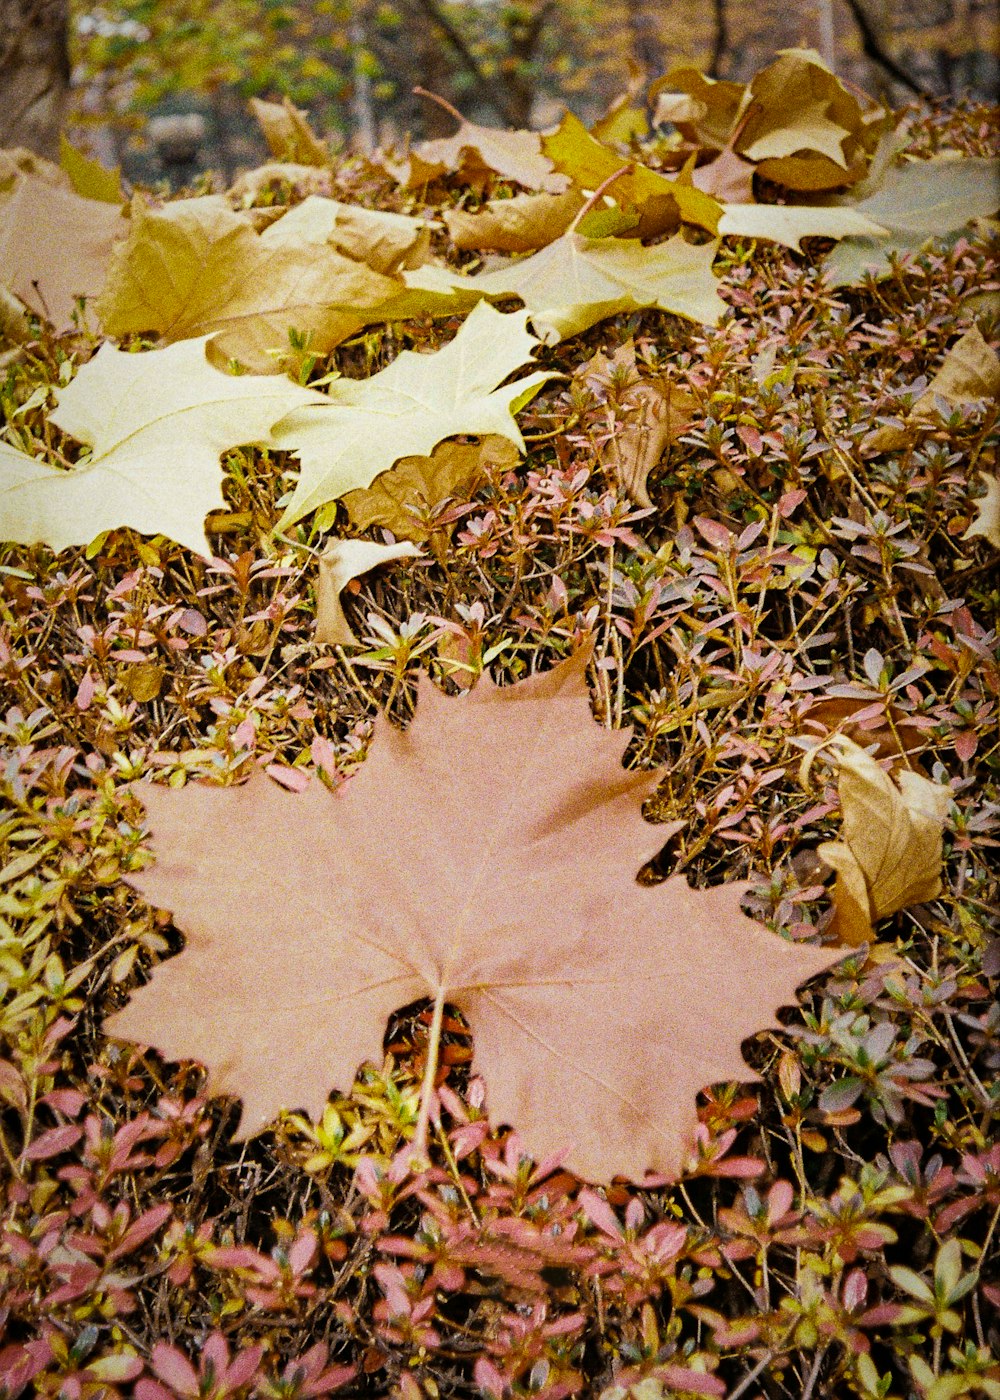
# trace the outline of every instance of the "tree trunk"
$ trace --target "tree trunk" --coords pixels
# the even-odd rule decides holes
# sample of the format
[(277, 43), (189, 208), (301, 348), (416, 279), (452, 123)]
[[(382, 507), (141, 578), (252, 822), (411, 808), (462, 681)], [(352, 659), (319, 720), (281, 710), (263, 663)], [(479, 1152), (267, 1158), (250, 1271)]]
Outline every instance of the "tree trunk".
[(25, 146), (44, 156), (57, 160), (59, 152), (59, 137), (69, 90), (70, 67), (68, 50), (69, 0), (0, 0), (0, 147)]

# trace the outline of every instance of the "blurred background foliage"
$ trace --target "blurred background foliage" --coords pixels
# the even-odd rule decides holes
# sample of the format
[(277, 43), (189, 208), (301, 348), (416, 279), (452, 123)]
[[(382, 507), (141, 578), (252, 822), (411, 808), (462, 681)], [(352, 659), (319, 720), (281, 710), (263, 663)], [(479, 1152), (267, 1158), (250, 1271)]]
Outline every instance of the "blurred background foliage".
[[(449, 134), (454, 123), (444, 110), (413, 95), (414, 84), (436, 91), (471, 117), (491, 124), (542, 125), (556, 119), (566, 103), (585, 118), (594, 115), (640, 71), (651, 77), (689, 61), (720, 77), (747, 78), (781, 46), (802, 43), (817, 48), (841, 75), (897, 103), (919, 92), (929, 96), (991, 96), (997, 86), (997, 0), (810, 0), (802, 8), (764, 0), (751, 6), (731, 0), (415, 0), (112, 0), (44, 0), (50, 9), (68, 16), (70, 136), (106, 161), (120, 161), (133, 178), (148, 179), (164, 173), (149, 134), (150, 117), (196, 112), (205, 123), (196, 166), (233, 170), (261, 159), (264, 149), (245, 109), (248, 96), (284, 97), (309, 110), (316, 128), (340, 141), (366, 147), (403, 136)], [(4, 11), (25, 0), (0, 0), (0, 32)]]

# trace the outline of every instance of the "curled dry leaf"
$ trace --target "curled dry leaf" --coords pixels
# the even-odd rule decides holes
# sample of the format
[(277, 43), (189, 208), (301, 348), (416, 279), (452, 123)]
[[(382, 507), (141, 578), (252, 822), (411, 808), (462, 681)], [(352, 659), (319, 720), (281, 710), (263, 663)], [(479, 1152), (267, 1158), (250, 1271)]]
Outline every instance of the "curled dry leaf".
[(473, 213), (463, 209), (446, 210), (442, 216), (454, 246), (459, 249), (514, 253), (532, 251), (548, 245), (566, 231), (585, 202), (583, 193), (572, 187), (563, 194), (522, 194), (509, 199), (490, 200)]
[(689, 427), (697, 405), (695, 399), (662, 375), (643, 374), (637, 364), (634, 341), (621, 344), (610, 358), (600, 351), (578, 371), (578, 375), (598, 400), (606, 405), (611, 436), (600, 452), (600, 461), (639, 505), (646, 507), (652, 506), (646, 484), (650, 472), (658, 463), (666, 447)]
[(968, 539), (980, 536), (985, 538), (996, 548), (1000, 549), (1000, 477), (980, 472), (980, 478), (987, 489), (985, 495), (976, 501), (977, 515), (961, 538)]
[(255, 98), (250, 99), (251, 109), (260, 126), (271, 153), (277, 161), (320, 167), (327, 165), (329, 157), (326, 145), (310, 128), (305, 111), (296, 108), (286, 96), (280, 104)]
[(694, 891), (681, 876), (654, 887), (638, 884), (635, 873), (662, 846), (662, 829), (644, 822), (640, 806), (658, 782), (655, 772), (626, 772), (620, 765), (630, 734), (607, 732), (591, 717), (583, 652), (553, 670), (503, 689), (483, 677), (469, 694), (450, 699), (424, 678), (414, 720), (404, 733), (379, 719), (369, 755), (347, 789), (333, 794), (314, 781), (301, 795), (288, 793), (259, 773), (241, 788), (141, 786), (155, 863), (129, 881), (152, 903), (172, 911), (188, 942), (105, 1024), (109, 1033), (207, 1064), (210, 1091), (243, 1098), (242, 1137), (263, 1129), (281, 1109), (302, 1107), (319, 1120), (331, 1089), (350, 1087), (360, 1062), (380, 1059), (387, 1017), (418, 997), (435, 1002), (429, 1052), (431, 1084), (443, 1005), (458, 1007), (473, 1032), (475, 1069), (486, 1079), (491, 1120), (513, 1124), (536, 1160), (570, 1147), (569, 1166), (589, 1180), (679, 1173), (694, 1144), (697, 1090), (715, 1081), (754, 1078), (739, 1050), (743, 1039), (771, 1024), (802, 982), (838, 961), (840, 952), (785, 941), (742, 913), (743, 882)]
[(422, 543), (430, 537), (433, 528), (424, 519), (450, 498), (468, 498), (476, 489), (490, 466), (508, 468), (515, 465), (520, 455), (517, 446), (506, 437), (489, 435), (473, 442), (442, 441), (429, 456), (406, 456), (390, 470), (381, 473), (369, 487), (348, 492), (342, 498), (352, 523), (360, 529), (382, 526), (391, 530), (396, 537)]
[(207, 362), (205, 338), (139, 354), (123, 352), (106, 343), (58, 396), (58, 408), (48, 416), (53, 424), (93, 450), (85, 462), (71, 470), (60, 469), (0, 442), (0, 540), (47, 544), (55, 551), (87, 543), (106, 530), (127, 526), (149, 535), (162, 534), (202, 555), (212, 557), (204, 531), (205, 515), (223, 506), (221, 453), (240, 444), (269, 442), (271, 426), (294, 409), (322, 397), (279, 376), (235, 376), (222, 373)]
[(401, 214), (371, 209), (317, 196), (309, 196), (283, 216), (270, 230), (272, 242), (290, 243), (299, 239), (308, 244), (327, 244), (343, 254), (388, 276), (401, 270), (419, 267), (428, 260), (430, 248), (430, 227), (425, 220)]
[(403, 558), (421, 557), (421, 550), (411, 543), (384, 544), (352, 539), (337, 539), (331, 543), (320, 558), (316, 605), (316, 642), (345, 646), (358, 646), (359, 642), (346, 617), (340, 599), (341, 592), (350, 581), (380, 565)]
[[(280, 371), (283, 352), (288, 353), (290, 329), (307, 335), (310, 349), (322, 355), (365, 325), (379, 305), (401, 289), (402, 283), (340, 252), (320, 231), (336, 225), (340, 206), (315, 196), (258, 234), (247, 212), (235, 213), (222, 195), (172, 201), (159, 210), (149, 207), (138, 196), (133, 202), (128, 236), (117, 245), (97, 311), (108, 334), (118, 336), (133, 332), (156, 332), (169, 342), (213, 334), (213, 354), (222, 360), (235, 359), (259, 373)], [(314, 212), (328, 204), (336, 205), (326, 221)]]
[(676, 126), (687, 141), (699, 148), (722, 150), (727, 146), (738, 116), (745, 101), (746, 87), (743, 83), (713, 79), (691, 65), (676, 67), (650, 86), (649, 97), (654, 104), (654, 123), (658, 125), (669, 122)]
[(914, 403), (909, 415), (910, 423), (884, 424), (865, 436), (860, 445), (861, 455), (868, 457), (899, 450), (912, 439), (915, 424), (935, 418), (937, 411), (936, 400), (941, 399), (953, 407), (969, 403), (994, 401), (1000, 393), (1000, 358), (984, 339), (978, 327), (973, 325), (948, 351), (926, 390)]
[[(838, 873), (833, 895), (835, 914), (832, 929), (844, 943), (854, 946), (875, 939), (874, 923), (904, 907), (933, 899), (941, 890), (942, 834), (951, 798), (950, 789), (908, 770), (899, 772), (896, 783), (864, 750), (840, 733), (825, 741), (822, 751), (831, 753), (837, 766), (842, 822), (842, 840), (819, 845), (819, 856)], [(820, 750), (813, 750), (804, 763), (805, 769)]]
[(28, 308), (51, 323), (58, 334), (72, 329), (79, 297), (96, 298), (103, 288), (115, 241), (127, 228), (119, 207), (101, 200), (87, 199), (49, 179), (32, 174), (21, 174), (7, 195), (0, 194), (0, 279)]
[(514, 181), (526, 189), (560, 193), (566, 189), (569, 181), (554, 169), (553, 162), (543, 153), (540, 133), (527, 130), (508, 130), (481, 126), (463, 119), (452, 137), (420, 142), (401, 159), (383, 154), (372, 159), (402, 185), (413, 188), (445, 175), (453, 175), (473, 187), (482, 188), (497, 176)]

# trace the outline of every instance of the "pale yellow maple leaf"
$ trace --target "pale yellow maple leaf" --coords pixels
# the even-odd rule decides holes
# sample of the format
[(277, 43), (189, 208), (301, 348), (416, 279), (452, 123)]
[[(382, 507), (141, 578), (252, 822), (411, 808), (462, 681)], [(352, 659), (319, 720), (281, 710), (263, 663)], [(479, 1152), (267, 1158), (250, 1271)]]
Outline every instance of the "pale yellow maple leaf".
[(386, 544), (354, 539), (334, 539), (320, 557), (316, 602), (316, 640), (321, 643), (355, 647), (360, 644), (348, 621), (340, 600), (340, 593), (350, 581), (383, 564), (404, 558), (421, 557), (422, 551), (410, 541)]
[(652, 306), (704, 324), (716, 325), (726, 308), (711, 271), (717, 243), (690, 244), (679, 234), (648, 249), (635, 239), (606, 238), (592, 239), (571, 231), (535, 254), (505, 267), (467, 279), (469, 284), (489, 296), (516, 295), (521, 298), (541, 339), (551, 344), (587, 329), (608, 316)]
[(842, 819), (842, 840), (820, 844), (817, 854), (838, 873), (833, 895), (835, 910), (833, 930), (842, 941), (853, 946), (875, 939), (874, 924), (906, 906), (933, 899), (941, 891), (942, 833), (951, 799), (951, 790), (907, 769), (898, 773), (896, 781), (858, 745), (840, 733), (825, 741), (824, 750), (832, 752), (836, 763)]
[(441, 350), (427, 355), (405, 350), (387, 368), (365, 380), (336, 380), (325, 398), (293, 413), (275, 428), (275, 445), (298, 454), (301, 468), (294, 494), (277, 526), (281, 530), (349, 490), (366, 486), (401, 457), (428, 454), (442, 439), (459, 434), (497, 434), (511, 439), (522, 451), (524, 445), (513, 415), (553, 373), (541, 370), (498, 388), (509, 375), (530, 361), (538, 340), (527, 331), (525, 311), (503, 315), (484, 302), (476, 306), (452, 341)]
[(105, 343), (66, 388), (57, 391), (58, 407), (48, 416), (53, 424), (92, 449), (89, 456), (68, 471), (0, 443), (0, 539), (29, 544), (46, 543), (55, 551), (87, 543), (111, 528), (130, 527), (148, 535), (162, 534), (206, 557), (212, 556), (203, 528), (206, 514), (223, 506), (221, 453), (238, 445), (270, 442), (270, 427), (292, 410), (322, 397), (280, 376), (224, 375), (205, 360), (206, 337), (139, 354), (125, 353)]
[(214, 333), (213, 354), (225, 360), (231, 358), (260, 373), (281, 369), (281, 352), (289, 352), (289, 331), (306, 334), (310, 350), (322, 355), (365, 325), (379, 305), (401, 288), (401, 283), (344, 254), (326, 240), (281, 219), (258, 235), (246, 213), (236, 214), (221, 195), (171, 201), (161, 209), (150, 208), (138, 196), (133, 203), (128, 236), (116, 246), (104, 290), (96, 308), (107, 334), (117, 336), (135, 332), (156, 332), (169, 342)]
[(719, 234), (771, 240), (798, 251), (802, 237), (821, 237), (839, 239), (850, 236), (881, 237), (889, 231), (863, 214), (851, 208), (835, 206), (783, 205), (752, 203), (724, 204), (718, 227)]

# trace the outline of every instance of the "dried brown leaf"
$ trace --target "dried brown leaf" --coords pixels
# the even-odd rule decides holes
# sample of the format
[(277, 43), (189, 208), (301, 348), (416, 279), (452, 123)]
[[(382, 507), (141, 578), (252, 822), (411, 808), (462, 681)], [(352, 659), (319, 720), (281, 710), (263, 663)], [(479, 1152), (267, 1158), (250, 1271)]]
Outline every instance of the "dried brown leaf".
[(843, 735), (834, 735), (823, 746), (835, 756), (842, 815), (842, 841), (820, 844), (818, 854), (838, 873), (833, 895), (835, 910), (833, 929), (842, 942), (855, 946), (875, 938), (874, 923), (904, 907), (933, 899), (941, 890), (942, 833), (951, 797), (950, 789), (906, 769), (898, 774), (896, 783), (869, 754)]
[(583, 653), (548, 672), (499, 690), (484, 676), (467, 696), (449, 698), (424, 679), (414, 720), (404, 733), (380, 719), (369, 756), (347, 789), (332, 794), (317, 782), (293, 795), (259, 774), (244, 786), (141, 787), (156, 862), (129, 881), (152, 903), (171, 910), (188, 943), (106, 1023), (109, 1033), (207, 1064), (210, 1091), (243, 1098), (242, 1136), (263, 1129), (282, 1108), (303, 1107), (318, 1119), (333, 1086), (350, 1087), (360, 1062), (381, 1059), (386, 1020), (398, 1008), (424, 996), (460, 1009), (474, 1036), (474, 1066), (486, 1079), (492, 1121), (514, 1123), (535, 1158), (570, 1147), (569, 1166), (588, 1179), (679, 1172), (694, 1143), (696, 1092), (713, 1081), (754, 1078), (740, 1052), (741, 1041), (774, 1020), (802, 982), (834, 964), (837, 952), (785, 941), (740, 912), (745, 883), (693, 891), (681, 876), (654, 887), (638, 884), (635, 873), (662, 845), (662, 829), (644, 822), (640, 807), (657, 783), (657, 774), (622, 770), (628, 732), (609, 733), (591, 717)]

